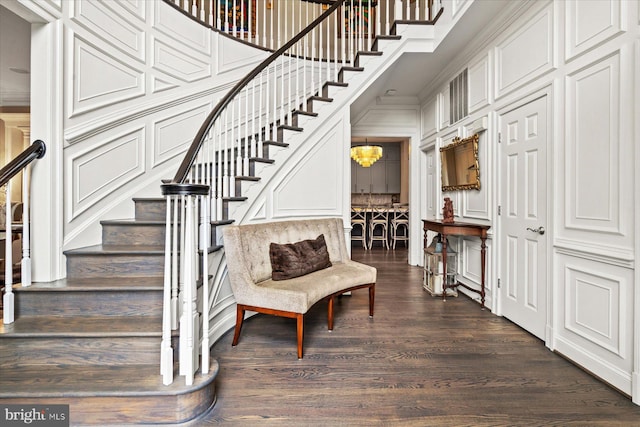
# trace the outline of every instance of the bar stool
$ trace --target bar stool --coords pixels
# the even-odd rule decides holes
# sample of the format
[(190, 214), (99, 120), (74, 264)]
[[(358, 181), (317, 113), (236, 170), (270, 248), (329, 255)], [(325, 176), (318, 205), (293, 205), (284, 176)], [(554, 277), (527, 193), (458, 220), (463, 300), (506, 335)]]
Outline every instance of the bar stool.
[(372, 206), (372, 210), (371, 217), (369, 221), (369, 249), (372, 249), (374, 241), (382, 241), (387, 250), (389, 249), (388, 234), (388, 208), (383, 206)]
[[(404, 241), (406, 246), (409, 244), (405, 243), (409, 240), (409, 215), (408, 204), (394, 204), (393, 213), (391, 224), (392, 246), (395, 251), (396, 241)], [(398, 232), (402, 230), (402, 234)]]
[[(363, 208), (352, 208), (351, 211), (351, 241), (361, 241), (364, 249), (368, 249), (367, 245), (366, 236), (366, 210)], [(354, 231), (355, 227), (359, 227), (362, 232), (358, 235), (354, 235)]]

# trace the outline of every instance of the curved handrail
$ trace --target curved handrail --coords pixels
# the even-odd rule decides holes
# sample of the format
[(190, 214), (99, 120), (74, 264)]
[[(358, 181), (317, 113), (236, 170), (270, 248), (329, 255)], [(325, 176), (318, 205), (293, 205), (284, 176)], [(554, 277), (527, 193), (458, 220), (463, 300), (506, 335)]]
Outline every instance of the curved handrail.
[(179, 168), (174, 177), (173, 183), (184, 183), (190, 169), (193, 165), (197, 155), (205, 139), (214, 122), (233, 99), (236, 96), (257, 76), (285, 52), (295, 45), (299, 41), (332, 14), (336, 9), (342, 5), (345, 0), (336, 0), (330, 7), (293, 38), (273, 53), (252, 70), (250, 73), (241, 80), (222, 98), (207, 117), (199, 129)]
[(0, 186), (4, 185), (27, 166), (34, 160), (42, 158), (46, 152), (46, 144), (41, 140), (36, 140), (30, 146), (17, 156), (0, 170)]

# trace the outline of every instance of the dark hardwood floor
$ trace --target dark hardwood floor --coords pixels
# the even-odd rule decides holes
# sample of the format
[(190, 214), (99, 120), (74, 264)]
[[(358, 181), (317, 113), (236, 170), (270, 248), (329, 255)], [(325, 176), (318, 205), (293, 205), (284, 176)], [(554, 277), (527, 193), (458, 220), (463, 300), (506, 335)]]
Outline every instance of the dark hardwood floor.
[(373, 320), (368, 317), (367, 292), (361, 291), (337, 301), (334, 332), (327, 331), (326, 303), (318, 303), (306, 317), (304, 358), (298, 361), (296, 354), (295, 320), (259, 315), (246, 321), (237, 347), (231, 347), (232, 332), (227, 333), (211, 349), (221, 367), (217, 382), (218, 401), (212, 411), (192, 425), (276, 426), (640, 426), (640, 409), (628, 398), (547, 349), (539, 340), (508, 321), (480, 309), (478, 304), (463, 296), (443, 302), (422, 290), (422, 269), (406, 265), (407, 250), (389, 251), (378, 249), (368, 252), (354, 246), (353, 259), (378, 267), (375, 313)]

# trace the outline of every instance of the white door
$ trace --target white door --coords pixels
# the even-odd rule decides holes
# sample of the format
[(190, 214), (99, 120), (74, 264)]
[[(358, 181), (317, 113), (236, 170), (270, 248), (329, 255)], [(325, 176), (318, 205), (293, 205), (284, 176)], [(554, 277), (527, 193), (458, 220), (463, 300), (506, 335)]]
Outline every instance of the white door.
[(547, 96), (543, 96), (500, 115), (500, 157), (501, 177), (499, 185), (500, 191), (500, 251), (501, 255), (500, 284), (501, 311), (504, 316), (544, 341), (547, 316), (547, 267), (546, 256), (548, 235), (544, 232), (547, 225), (547, 176), (546, 153), (548, 140)]

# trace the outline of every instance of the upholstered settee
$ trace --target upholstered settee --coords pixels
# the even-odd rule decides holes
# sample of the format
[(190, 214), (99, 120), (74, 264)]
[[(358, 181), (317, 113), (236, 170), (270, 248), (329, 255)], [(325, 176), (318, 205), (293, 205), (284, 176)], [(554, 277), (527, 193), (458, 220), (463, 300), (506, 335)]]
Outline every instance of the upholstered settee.
[[(369, 316), (373, 316), (376, 276), (377, 272), (375, 268), (364, 264), (352, 261), (346, 247), (344, 226), (341, 218), (328, 218), (324, 219), (299, 220), (228, 226), (224, 229), (223, 239), (231, 285), (237, 304), (237, 316), (232, 346), (237, 345), (246, 310), (297, 319), (297, 358), (303, 358), (304, 315), (316, 303), (323, 299), (328, 301), (328, 329), (333, 330), (333, 309), (335, 297), (347, 292), (364, 288), (369, 288)], [(319, 239), (319, 235), (323, 235), (331, 266), (296, 277), (275, 281), (272, 276), (272, 268), (273, 242), (277, 246), (289, 246), (304, 241)]]

